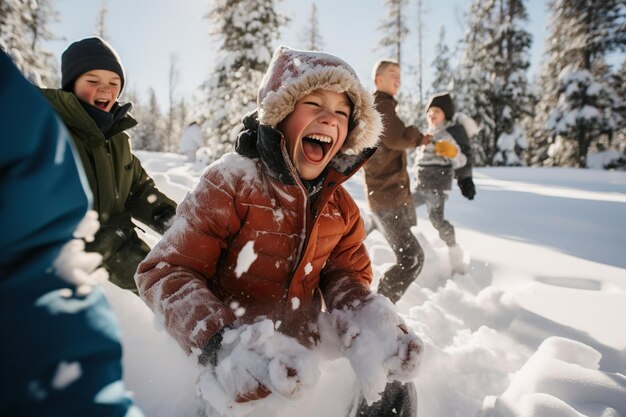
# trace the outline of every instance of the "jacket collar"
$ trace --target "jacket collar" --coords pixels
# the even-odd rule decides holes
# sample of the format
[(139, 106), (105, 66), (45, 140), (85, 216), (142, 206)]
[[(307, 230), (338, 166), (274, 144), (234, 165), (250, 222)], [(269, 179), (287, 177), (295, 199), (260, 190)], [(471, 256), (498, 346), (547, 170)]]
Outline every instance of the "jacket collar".
[[(61, 90), (55, 89), (42, 89), (41, 91), (51, 104), (67, 126), (72, 130), (80, 132), (81, 137), (85, 137), (92, 141), (103, 141), (107, 137), (112, 137), (120, 133), (137, 125), (137, 121), (128, 112), (128, 107), (120, 117), (115, 118), (106, 136), (103, 133), (96, 122), (83, 107), (80, 101), (75, 94)], [(128, 105), (118, 106), (123, 109)]]
[(378, 90), (374, 92), (374, 96), (376, 100), (391, 100), (396, 103), (397, 103), (397, 100), (390, 94), (382, 91), (378, 91)]

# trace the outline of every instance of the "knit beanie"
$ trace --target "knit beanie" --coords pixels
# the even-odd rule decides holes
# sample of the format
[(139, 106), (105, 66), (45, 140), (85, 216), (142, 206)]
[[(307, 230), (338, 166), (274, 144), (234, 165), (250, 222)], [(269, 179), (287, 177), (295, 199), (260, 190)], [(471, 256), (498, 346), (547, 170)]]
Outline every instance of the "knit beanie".
[(448, 92), (440, 93), (434, 95), (430, 98), (426, 107), (426, 112), (432, 107), (436, 107), (440, 108), (443, 112), (445, 116), (446, 120), (452, 120), (455, 113), (455, 107), (450, 95)]
[(63, 52), (61, 67), (62, 77), (61, 81), (62, 89), (68, 91), (72, 90), (74, 81), (80, 76), (85, 73), (92, 70), (108, 70), (116, 73), (121, 78), (121, 84), (120, 93), (123, 88), (125, 80), (123, 67), (119, 56), (112, 46), (102, 39), (98, 37), (92, 37), (80, 40), (73, 43)]
[(341, 151), (348, 154), (357, 154), (368, 148), (374, 147), (382, 130), (381, 116), (375, 109), (372, 95), (362, 86), (355, 72), (346, 62), (335, 56), (320, 52), (295, 50), (281, 45), (274, 53), (268, 69), (263, 78), (257, 95), (258, 117), (260, 123), (274, 127), (293, 111), (298, 101), (313, 91), (320, 89), (340, 93), (346, 93), (353, 105), (348, 134)]

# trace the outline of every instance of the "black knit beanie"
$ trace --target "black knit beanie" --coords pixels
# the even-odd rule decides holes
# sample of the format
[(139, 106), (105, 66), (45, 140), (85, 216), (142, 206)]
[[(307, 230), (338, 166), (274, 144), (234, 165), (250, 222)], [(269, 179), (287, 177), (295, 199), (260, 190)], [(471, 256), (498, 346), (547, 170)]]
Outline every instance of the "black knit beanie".
[(441, 109), (444, 113), (446, 120), (451, 120), (455, 113), (455, 107), (450, 95), (448, 92), (444, 92), (431, 96), (426, 107), (426, 112), (432, 107), (437, 107)]
[(92, 70), (108, 70), (114, 72), (119, 75), (121, 82), (120, 93), (123, 88), (125, 80), (123, 67), (119, 56), (112, 46), (102, 39), (98, 37), (93, 37), (80, 40), (73, 43), (63, 52), (62, 57), (61, 70), (62, 74), (61, 85), (63, 90), (68, 91), (72, 91), (74, 81), (80, 76), (85, 73)]

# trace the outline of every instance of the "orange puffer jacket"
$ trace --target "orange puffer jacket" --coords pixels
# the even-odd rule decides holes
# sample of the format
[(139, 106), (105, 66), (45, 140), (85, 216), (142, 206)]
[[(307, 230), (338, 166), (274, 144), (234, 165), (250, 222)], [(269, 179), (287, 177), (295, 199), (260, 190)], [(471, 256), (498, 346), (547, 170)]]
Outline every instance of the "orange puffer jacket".
[(179, 206), (175, 223), (140, 265), (135, 279), (141, 296), (155, 313), (161, 316), (168, 331), (187, 352), (205, 347), (213, 335), (224, 326), (255, 322), (259, 317), (267, 317), (279, 323), (278, 330), (297, 339), (306, 346), (311, 346), (317, 339), (316, 319), (322, 308), (322, 296), (328, 311), (372, 296), (369, 287), (372, 276), (370, 259), (363, 243), (365, 232), (357, 205), (341, 184), (362, 166), (374, 151), (368, 148), (359, 156), (337, 155), (330, 165), (320, 191), (312, 199), (288, 159), (283, 137), (277, 130), (257, 123), (254, 114), (244, 120), (246, 128), (239, 135), (236, 154), (228, 154), (207, 168), (195, 189)]

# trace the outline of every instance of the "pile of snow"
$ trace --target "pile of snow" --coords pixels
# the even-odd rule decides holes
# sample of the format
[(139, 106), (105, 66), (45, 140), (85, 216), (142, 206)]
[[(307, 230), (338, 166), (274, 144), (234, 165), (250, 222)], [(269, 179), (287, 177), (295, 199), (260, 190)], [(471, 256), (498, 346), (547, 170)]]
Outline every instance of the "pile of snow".
[[(556, 417), (567, 416), (626, 417), (626, 328), (622, 322), (626, 314), (626, 216), (626, 174), (614, 172), (548, 168), (484, 168), (474, 170), (478, 192), (475, 201), (466, 200), (454, 189), (446, 206), (446, 214), (457, 229), (457, 240), (463, 250), (466, 274), (453, 273), (447, 246), (441, 242), (422, 209), (418, 210), (419, 224), (413, 231), (425, 250), (426, 260), (422, 274), (396, 306), (403, 319), (425, 342), (426, 351), (416, 383), (420, 416), (439, 417), (462, 416), (500, 417), (527, 416)], [(194, 358), (186, 356), (139, 298), (106, 282), (105, 289), (122, 325), (126, 384), (134, 393), (136, 402), (148, 416), (203, 416), (206, 410), (198, 395), (198, 379), (204, 370)], [(276, 409), (254, 409), (254, 416), (301, 417), (347, 414), (356, 401), (356, 378), (348, 359), (319, 353), (320, 380), (302, 398), (282, 399)], [(178, 155), (143, 152), (137, 153), (161, 189), (179, 201), (197, 181), (200, 171)], [(375, 230), (366, 240), (375, 273), (374, 288), (395, 257), (383, 237)], [(367, 210), (361, 172), (345, 185), (363, 210)], [(159, 237), (152, 233), (146, 237), (153, 243)], [(379, 346), (371, 346), (373, 355)]]

